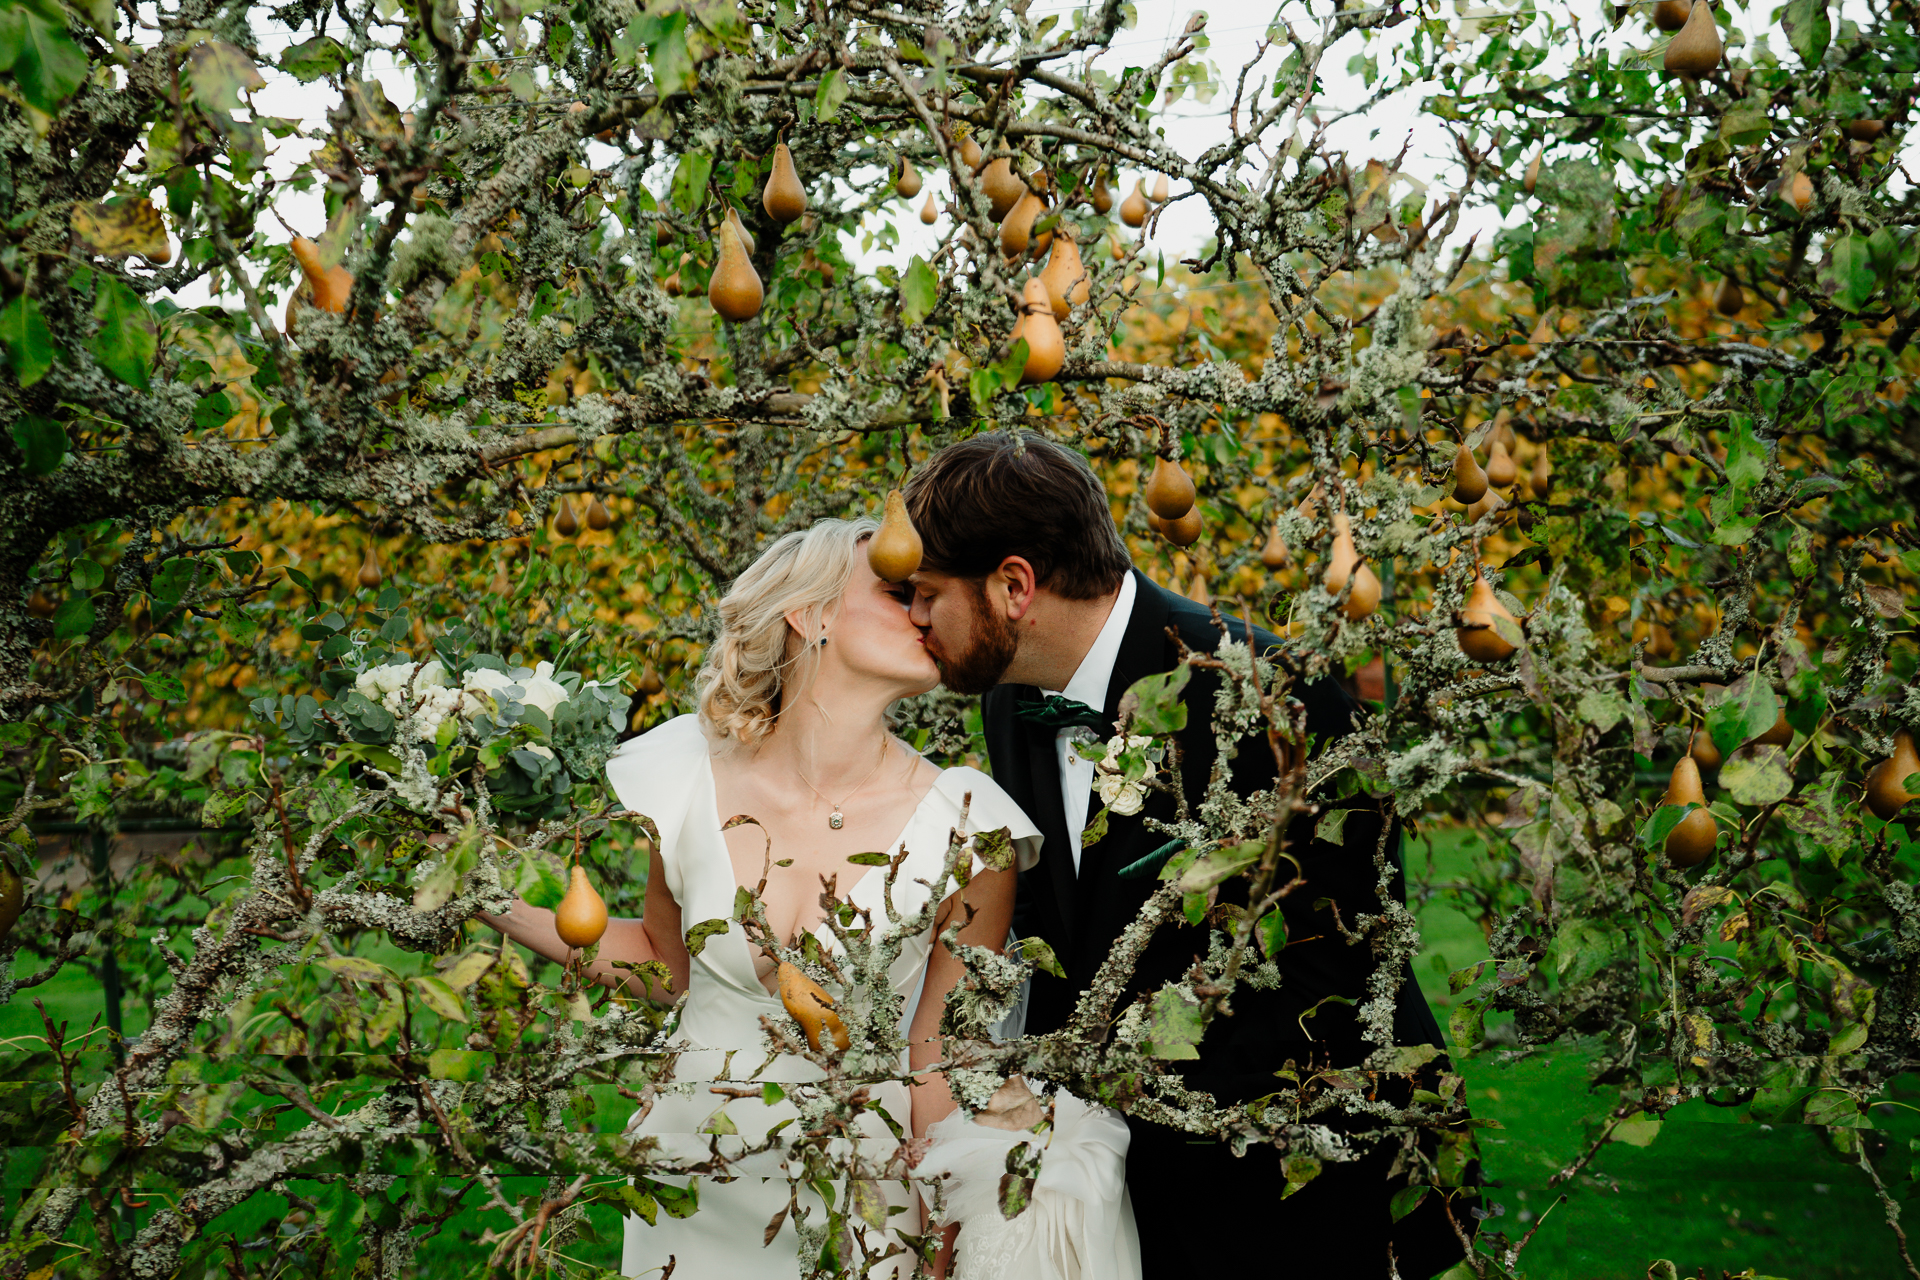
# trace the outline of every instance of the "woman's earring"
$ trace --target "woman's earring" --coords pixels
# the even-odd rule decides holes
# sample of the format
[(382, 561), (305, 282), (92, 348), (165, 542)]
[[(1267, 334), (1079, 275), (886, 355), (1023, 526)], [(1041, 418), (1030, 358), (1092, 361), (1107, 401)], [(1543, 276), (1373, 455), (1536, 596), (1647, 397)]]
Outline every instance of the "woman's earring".
[(819, 645), (823, 647), (827, 642), (827, 637), (824, 635), (822, 635), (819, 641)]

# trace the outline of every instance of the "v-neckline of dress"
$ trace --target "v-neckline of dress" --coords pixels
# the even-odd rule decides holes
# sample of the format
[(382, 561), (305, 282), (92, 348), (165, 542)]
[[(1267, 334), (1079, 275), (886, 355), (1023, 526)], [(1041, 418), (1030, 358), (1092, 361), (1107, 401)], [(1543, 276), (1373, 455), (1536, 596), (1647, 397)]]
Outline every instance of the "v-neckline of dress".
[[(900, 846), (918, 821), (930, 797), (938, 791), (941, 782), (951, 770), (943, 767), (918, 798), (904, 825), (883, 851), (889, 854)], [(717, 780), (713, 772), (711, 751), (704, 751), (702, 761), (708, 790), (704, 807), (712, 814), (723, 853), (727, 853), (724, 838), (728, 818), (720, 816), (717, 801)], [(779, 999), (760, 979), (744, 929), (728, 929), (729, 934), (737, 934), (741, 953), (746, 962), (755, 987), (772, 999)], [(872, 865), (848, 864), (858, 867), (860, 872), (845, 888), (838, 891), (839, 901), (853, 904), (855, 893), (872, 878), (872, 873), (883, 869)], [(823, 916), (807, 933), (816, 936), (824, 948), (838, 948), (839, 942), (827, 928), (828, 917)], [(729, 852), (726, 857), (727, 877), (734, 887), (734, 901), (743, 886), (734, 873), (731, 857)], [(824, 938), (819, 937), (822, 930), (828, 930)], [(887, 922), (879, 920), (877, 927)]]

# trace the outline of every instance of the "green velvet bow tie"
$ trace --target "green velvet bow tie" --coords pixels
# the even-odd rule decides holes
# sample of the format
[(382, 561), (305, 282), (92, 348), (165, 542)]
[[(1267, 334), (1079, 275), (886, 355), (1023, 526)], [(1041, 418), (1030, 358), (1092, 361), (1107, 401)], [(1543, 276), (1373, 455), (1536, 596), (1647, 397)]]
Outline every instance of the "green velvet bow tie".
[(1082, 726), (1097, 730), (1107, 727), (1108, 722), (1101, 712), (1083, 703), (1058, 695), (1052, 695), (1041, 701), (1029, 701), (1017, 703), (1014, 708), (1014, 716), (1022, 722), (1053, 731)]

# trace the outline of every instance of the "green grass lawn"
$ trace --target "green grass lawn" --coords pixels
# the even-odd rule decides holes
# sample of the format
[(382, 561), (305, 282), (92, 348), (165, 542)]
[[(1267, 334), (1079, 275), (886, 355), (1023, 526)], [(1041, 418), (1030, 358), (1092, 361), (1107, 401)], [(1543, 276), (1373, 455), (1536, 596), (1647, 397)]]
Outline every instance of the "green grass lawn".
[[(1588, 1093), (1582, 1055), (1575, 1048), (1510, 1060), (1499, 1051), (1468, 1058), (1456, 1048), (1455, 1063), (1467, 1080), (1472, 1109), (1504, 1126), (1483, 1133), (1490, 1204), (1504, 1211), (1494, 1226), (1516, 1237), (1546, 1214), (1521, 1263), (1534, 1280), (1640, 1280), (1653, 1258), (1670, 1258), (1684, 1276), (1745, 1271), (1797, 1280), (1898, 1276), (1902, 1270), (1865, 1174), (1836, 1156), (1819, 1129), (1739, 1123), (1732, 1113), (1693, 1102), (1673, 1112), (1655, 1140), (1645, 1148), (1610, 1143), (1575, 1181), (1564, 1204), (1546, 1187), (1551, 1174), (1582, 1152), (1610, 1098)], [(1487, 956), (1481, 934), (1472, 922), (1437, 898), (1420, 911), (1427, 946), (1415, 969), (1443, 1027), (1447, 1021), (1447, 971)], [(38, 994), (57, 1023), (65, 1018), (78, 1035), (101, 1010), (99, 986), (76, 970), (0, 1008), (0, 1036), (16, 1054), (38, 1039), (42, 1025), (30, 997)], [(457, 1215), (422, 1248), (417, 1275), (437, 1279), (477, 1275), (490, 1247), (477, 1243), (484, 1228), (505, 1226), (503, 1213)], [(579, 1262), (613, 1269), (619, 1262), (622, 1223), (616, 1210), (597, 1205), (589, 1213), (595, 1239), (578, 1240), (566, 1253)], [(1464, 864), (1459, 842), (1443, 832), (1431, 847), (1420, 842), (1409, 847), (1409, 870), (1417, 876), (1431, 857), (1434, 883), (1443, 883)], [(5, 1217), (11, 1218), (41, 1162), (41, 1151), (15, 1148), (7, 1153)], [(217, 1225), (251, 1234), (286, 1211), (279, 1197), (257, 1197)], [(606, 1131), (622, 1126), (629, 1106), (609, 1089), (598, 1091)], [(129, 999), (124, 1011), (129, 1036), (144, 1029), (145, 1008)], [(535, 1196), (544, 1179), (506, 1179), (509, 1195)], [(1912, 1126), (1895, 1116), (1887, 1128), (1903, 1145)], [(297, 1191), (317, 1197), (321, 1187), (294, 1181)]]

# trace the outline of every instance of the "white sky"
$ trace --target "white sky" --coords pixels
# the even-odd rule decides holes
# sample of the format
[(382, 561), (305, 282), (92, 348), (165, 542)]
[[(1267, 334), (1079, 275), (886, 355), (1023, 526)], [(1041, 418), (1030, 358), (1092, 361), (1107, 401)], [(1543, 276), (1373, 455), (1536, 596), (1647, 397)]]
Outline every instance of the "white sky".
[[(1214, 64), (1223, 87), (1211, 103), (1201, 104), (1189, 94), (1162, 117), (1169, 141), (1187, 156), (1196, 156), (1225, 136), (1235, 74), (1273, 20), (1274, 0), (1223, 0), (1206, 6), (1211, 47), (1204, 56)], [(1390, 158), (1410, 139), (1406, 172), (1443, 188), (1453, 172), (1454, 145), (1439, 121), (1417, 110), (1432, 85), (1415, 85), (1328, 131), (1331, 144), (1346, 151), (1356, 165), (1370, 158)], [(1095, 64), (1113, 72), (1157, 58), (1196, 7), (1187, 0), (1137, 0), (1138, 22)], [(269, 65), (261, 69), (269, 84), (253, 98), (260, 113), (320, 122), (331, 96), (324, 82), (307, 87)], [(1191, 200), (1172, 204), (1160, 218), (1155, 245), (1169, 263), (1195, 254), (1213, 231), (1204, 203)], [(849, 258), (866, 271), (886, 261), (902, 266), (913, 252), (928, 253), (940, 230), (919, 224), (913, 207), (895, 205), (901, 244), (893, 251), (863, 248), (863, 237), (848, 237)], [(1322, 63), (1323, 103), (1336, 109), (1363, 101), (1368, 90), (1346, 67), (1362, 42), (1356, 32), (1328, 51)], [(1765, 37), (1790, 63), (1794, 59), (1773, 19), (1774, 0), (1760, 0), (1746, 7), (1730, 2), (1735, 28), (1747, 33), (1748, 42)], [(323, 224), (319, 196), (287, 192), (275, 212), (305, 234), (317, 235)], [(1658, 36), (1636, 14), (1606, 39), (1616, 56), (1654, 50), (1657, 68)], [(1499, 0), (1483, 7), (1470, 0), (1439, 0), (1458, 31), (1461, 17), (1509, 12), (1534, 0)], [(410, 72), (376, 65), (370, 68), (392, 101), (404, 110), (415, 94)], [(1609, 6), (1596, 0), (1571, 0), (1557, 10), (1572, 15), (1585, 30), (1610, 28)], [(1409, 41), (1418, 24), (1410, 21), (1376, 35), (1374, 46), (1383, 73), (1394, 74), (1388, 51)], [(283, 175), (316, 144), (300, 139), (276, 141), (270, 169)], [(1466, 217), (1454, 243), (1479, 230), (1483, 243), (1499, 219), (1493, 210), (1479, 210)], [(265, 53), (275, 53), (293, 40), (283, 27), (266, 21), (256, 31)], [(1029, 16), (1065, 15), (1082, 6), (1035, 0)], [(589, 143), (590, 162), (601, 168), (620, 158), (615, 148)], [(1312, 29), (1306, 6), (1295, 2), (1284, 10), (1303, 35)], [(287, 232), (269, 215), (258, 230), (271, 241), (285, 240)], [(1285, 50), (1270, 50), (1262, 66), (1268, 78)], [(927, 185), (944, 193), (945, 175), (925, 174)], [(648, 175), (658, 195), (668, 174)], [(1314, 0), (1313, 9), (1326, 12), (1326, 0)], [(1116, 200), (1132, 186), (1116, 187)], [(1525, 217), (1517, 208), (1510, 221)]]

